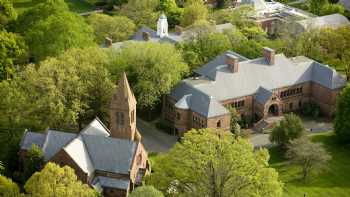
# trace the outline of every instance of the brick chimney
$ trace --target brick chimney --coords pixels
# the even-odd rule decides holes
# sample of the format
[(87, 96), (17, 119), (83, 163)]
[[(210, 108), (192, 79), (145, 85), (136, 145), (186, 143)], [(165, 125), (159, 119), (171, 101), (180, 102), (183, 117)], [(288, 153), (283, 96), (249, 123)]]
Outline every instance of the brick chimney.
[(144, 41), (149, 41), (150, 37), (150, 33), (148, 32), (142, 32), (142, 36)]
[(107, 48), (110, 48), (111, 47), (113, 42), (111, 38), (107, 37), (105, 39), (105, 44)]
[(229, 70), (233, 73), (234, 73), (238, 72), (239, 66), (239, 58), (231, 54), (227, 54), (225, 55), (226, 59), (226, 63), (228, 66)]
[(275, 50), (272, 49), (267, 47), (264, 47), (263, 50), (263, 55), (268, 63), (270, 65), (274, 65), (275, 63)]
[(175, 26), (175, 31), (177, 35), (181, 35), (183, 32), (183, 27), (182, 27), (178, 25)]

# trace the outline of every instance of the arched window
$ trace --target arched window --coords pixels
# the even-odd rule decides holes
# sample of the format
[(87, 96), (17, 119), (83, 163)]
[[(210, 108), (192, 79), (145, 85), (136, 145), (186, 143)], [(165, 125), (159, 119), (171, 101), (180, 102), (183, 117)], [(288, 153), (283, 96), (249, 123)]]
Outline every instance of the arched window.
[(217, 123), (217, 128), (220, 128), (221, 126), (221, 121), (220, 119)]

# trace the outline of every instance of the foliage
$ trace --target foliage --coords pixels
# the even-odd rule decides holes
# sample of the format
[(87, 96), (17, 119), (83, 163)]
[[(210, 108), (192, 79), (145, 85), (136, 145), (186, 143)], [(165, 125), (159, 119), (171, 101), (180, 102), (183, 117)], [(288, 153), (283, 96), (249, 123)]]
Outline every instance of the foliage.
[(331, 158), (331, 157), (327, 151), (326, 151), (321, 143), (315, 143), (311, 142), (308, 138), (304, 137), (292, 140), (288, 146), (288, 149), (286, 153), (286, 157), (290, 159), (292, 163), (294, 163), (301, 166), (302, 170), (302, 178), (305, 182), (309, 176), (311, 172), (320, 172), (325, 169), (326, 165), (327, 167), (327, 163)]
[(158, 190), (152, 186), (140, 186), (142, 187), (137, 187), (130, 195), (130, 197), (163, 197), (164, 195)]
[(311, 11), (313, 14), (320, 15), (321, 10), (323, 7), (324, 6), (328, 4), (328, 0), (308, 0), (310, 12)]
[(344, 7), (342, 6), (344, 5), (338, 4), (332, 4), (330, 3), (325, 5), (321, 8), (320, 15), (329, 15), (333, 14), (338, 13), (343, 15), (345, 11)]
[(23, 34), (26, 42), (29, 48), (30, 54), (37, 61), (45, 59), (48, 56), (57, 56), (70, 48), (77, 47), (85, 47), (93, 45), (93, 31), (91, 27), (85, 23), (84, 19), (80, 16), (70, 12), (68, 7), (63, 0), (47, 0), (43, 3), (39, 3), (31, 9), (20, 15), (17, 27), (17, 31)]
[(301, 119), (296, 115), (292, 113), (293, 114), (287, 114), (285, 115), (283, 120), (282, 120), (274, 127), (270, 136), (270, 140), (283, 148), (285, 148), (289, 143), (292, 140), (299, 138), (305, 134), (305, 130)]
[(230, 124), (231, 132), (237, 136), (241, 135), (240, 134), (240, 127), (239, 122), (241, 121), (241, 117), (240, 115), (234, 107), (230, 106), (229, 105), (228, 109), (230, 112), (231, 117), (230, 122)]
[(27, 152), (25, 156), (24, 164), (23, 181), (24, 182), (29, 179), (32, 175), (34, 173), (40, 170), (44, 165), (44, 155), (42, 151), (37, 145), (33, 144), (31, 148)]
[(158, 0), (141, 0), (143, 1), (137, 0), (129, 0), (127, 4), (123, 5), (120, 14), (126, 16), (134, 21), (137, 26), (140, 26), (145, 25), (149, 27), (155, 27), (155, 20), (156, 22), (158, 16), (158, 12), (155, 10), (158, 8), (159, 2)]
[(308, 102), (303, 104), (302, 111), (303, 115), (315, 118), (319, 117), (319, 116), (321, 112), (320, 106), (317, 103), (313, 102)]
[(197, 21), (202, 20), (207, 20), (208, 16), (208, 9), (204, 3), (203, 1), (198, 1), (191, 1), (185, 4), (184, 11), (182, 19), (181, 24), (186, 27), (193, 24)]
[(0, 29), (4, 27), (10, 22), (16, 19), (17, 18), (17, 14), (15, 10), (11, 1), (9, 0), (0, 0), (0, 11), (1, 9), (0, 16)]
[(343, 89), (342, 93), (338, 96), (337, 101), (336, 111), (334, 123), (334, 127), (337, 139), (341, 142), (344, 143), (350, 143), (350, 123), (349, 119), (350, 115), (350, 85), (348, 85)]
[(240, 138), (234, 139), (232, 135), (228, 132), (209, 129), (202, 129), (188, 131), (180, 142), (175, 145), (168, 153), (159, 156), (153, 168), (154, 172), (151, 176), (148, 181), (162, 191), (171, 194), (177, 194), (185, 196), (232, 196), (232, 195), (245, 197), (256, 196), (272, 196), (276, 197), (282, 195), (282, 184), (278, 179), (278, 174), (268, 166), (269, 153), (264, 149), (258, 150), (254, 152), (251, 144), (246, 140)]
[(20, 195), (20, 190), (16, 183), (15, 183), (10, 179), (4, 176), (0, 175), (0, 196), (7, 197), (22, 197), (25, 195), (21, 194)]
[(134, 43), (129, 43), (119, 51), (115, 51), (114, 58), (113, 67), (109, 67), (111, 72), (114, 76), (119, 76), (122, 71), (127, 70), (128, 78), (135, 94), (138, 99), (139, 106), (143, 108), (152, 108), (159, 102), (162, 95), (170, 91), (173, 86), (188, 72), (188, 67), (184, 62), (179, 52), (175, 48), (175, 47), (169, 44), (163, 44), (151, 42), (142, 42)]
[(60, 167), (56, 164), (52, 163), (48, 163), (42, 171), (36, 173), (28, 180), (24, 186), (26, 193), (33, 197), (49, 196), (64, 197), (74, 197), (78, 196), (85, 197), (95, 197), (97, 196), (96, 192), (87, 185), (80, 182), (75, 174), (73, 169), (67, 166)]
[(5, 168), (2, 162), (0, 160), (0, 174)]
[(216, 7), (219, 8), (225, 8), (231, 6), (232, 6), (232, 2), (234, 1), (230, 0), (218, 0), (217, 3)]
[(126, 40), (134, 33), (136, 27), (132, 20), (128, 19), (127, 17), (121, 16), (111, 16), (103, 14), (92, 14), (87, 18), (87, 22), (93, 27), (95, 34), (96, 39), (98, 43), (102, 43), (105, 39), (107, 37), (111, 38), (114, 42), (118, 42)]
[(178, 7), (175, 1), (176, 0), (160, 0), (160, 1), (158, 9), (166, 14), (169, 26), (169, 27), (173, 27), (176, 25), (180, 24), (181, 19), (183, 14), (183, 9)]
[(9, 33), (4, 30), (0, 31), (0, 81), (4, 80), (5, 79), (9, 79), (15, 72), (15, 67), (14, 65), (19, 62), (21, 58), (25, 57), (26, 51), (26, 47), (24, 42), (22, 38), (18, 35), (13, 33)]
[(40, 63), (40, 66), (28, 65), (24, 71), (10, 82), (4, 82), (0, 84), (6, 91), (0, 91), (4, 104), (0, 110), (2, 115), (2, 119), (12, 125), (7, 125), (16, 129), (16, 125), (21, 125), (26, 124), (26, 128), (30, 128), (36, 130), (43, 130), (49, 127), (59, 129), (63, 129), (74, 130), (78, 127), (97, 116), (103, 119), (107, 114), (108, 103), (110, 99), (113, 88), (113, 84), (109, 79), (109, 75), (107, 71), (104, 67), (108, 62), (108, 57), (100, 48), (89, 48), (85, 49), (71, 49), (57, 58), (50, 58)]

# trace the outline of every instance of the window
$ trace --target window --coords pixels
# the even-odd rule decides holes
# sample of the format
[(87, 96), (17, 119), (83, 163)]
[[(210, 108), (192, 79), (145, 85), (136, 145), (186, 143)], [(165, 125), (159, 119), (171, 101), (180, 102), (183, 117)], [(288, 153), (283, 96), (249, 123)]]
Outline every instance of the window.
[(280, 97), (282, 98), (295, 95), (303, 93), (302, 92), (302, 87), (298, 87), (298, 88), (291, 89), (283, 91), (280, 93)]
[(300, 100), (298, 104), (300, 109), (302, 106), (302, 101)]
[(180, 118), (180, 113), (177, 112), (176, 115), (177, 120), (180, 120), (181, 116)]
[(293, 110), (293, 103), (290, 103), (289, 106), (290, 110)]
[(245, 105), (245, 101), (243, 100), (239, 100), (241, 101), (236, 101), (230, 105), (235, 108), (240, 108), (244, 106)]
[(221, 121), (220, 119), (217, 123), (217, 128), (220, 128), (221, 126)]
[(119, 125), (124, 125), (124, 113), (122, 112), (116, 112), (116, 123)]

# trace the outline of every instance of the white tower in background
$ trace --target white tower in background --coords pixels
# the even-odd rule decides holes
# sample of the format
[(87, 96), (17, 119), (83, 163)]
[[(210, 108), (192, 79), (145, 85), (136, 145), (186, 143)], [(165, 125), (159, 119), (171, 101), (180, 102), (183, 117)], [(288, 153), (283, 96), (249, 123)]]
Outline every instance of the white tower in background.
[(163, 14), (161, 14), (158, 20), (157, 25), (157, 35), (162, 38), (165, 36), (168, 36), (168, 24), (166, 16)]

